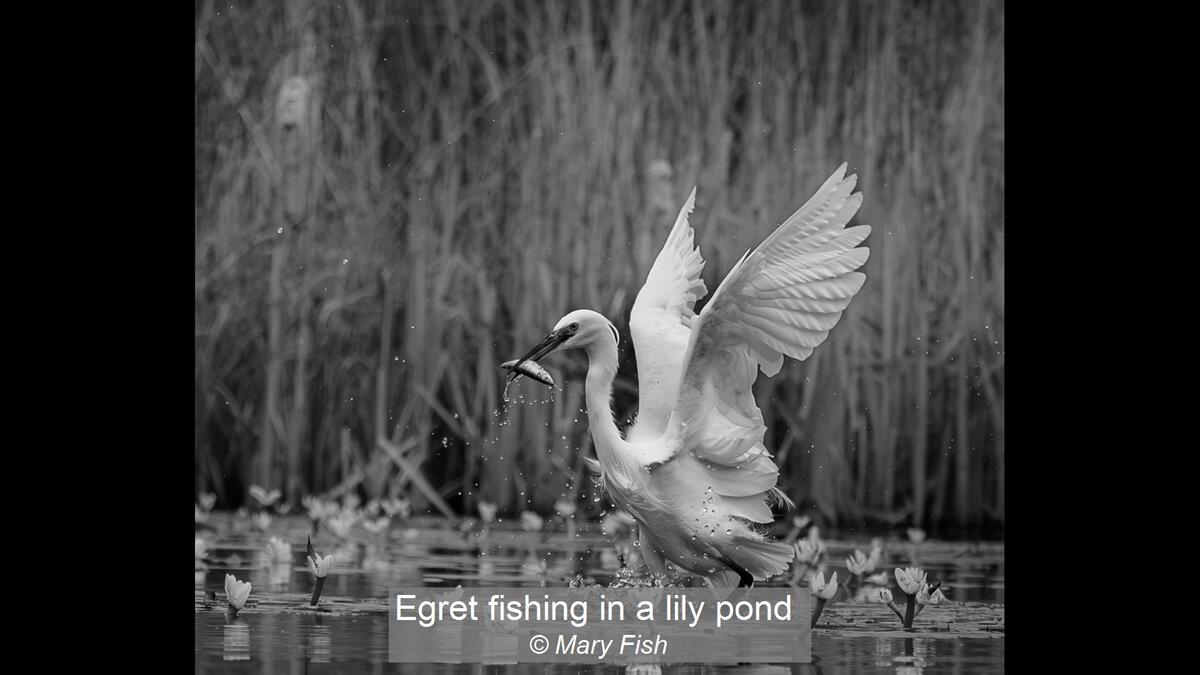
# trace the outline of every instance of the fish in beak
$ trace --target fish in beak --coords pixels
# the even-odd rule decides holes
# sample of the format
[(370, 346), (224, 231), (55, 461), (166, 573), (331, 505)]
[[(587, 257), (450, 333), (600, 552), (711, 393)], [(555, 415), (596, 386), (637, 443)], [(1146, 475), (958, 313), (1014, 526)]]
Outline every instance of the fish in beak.
[(540, 382), (545, 385), (551, 387), (555, 386), (554, 380), (548, 372), (534, 360), (526, 360), (517, 367), (518, 360), (512, 360), (500, 365), (501, 368), (511, 371), (507, 382), (511, 382), (523, 375)]
[(509, 383), (522, 375), (526, 375), (549, 386), (553, 386), (553, 380), (537, 362), (538, 360), (552, 352), (572, 335), (566, 331), (552, 331), (525, 355), (518, 360), (506, 362), (500, 366), (510, 371)]

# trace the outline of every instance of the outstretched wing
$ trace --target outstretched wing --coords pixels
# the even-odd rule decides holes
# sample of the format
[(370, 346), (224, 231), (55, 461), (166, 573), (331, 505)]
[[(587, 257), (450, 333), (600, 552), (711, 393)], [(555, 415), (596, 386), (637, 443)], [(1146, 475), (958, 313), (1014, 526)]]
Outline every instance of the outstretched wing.
[(870, 232), (869, 226), (844, 227), (860, 206), (861, 194), (852, 194), (857, 176), (845, 177), (845, 163), (821, 187), (816, 194), (755, 249), (734, 266), (695, 321), (679, 396), (666, 429), (675, 442), (661, 445), (673, 453), (660, 462), (688, 453), (697, 457), (715, 491), (729, 498), (745, 497), (744, 511), (762, 516), (768, 494), (775, 486), (778, 470), (762, 443), (765, 427), (751, 388), (759, 369), (771, 377), (781, 369), (784, 355), (803, 361), (823, 342), (865, 280), (865, 275), (855, 271), (867, 261), (869, 249), (856, 247)]
[(676, 400), (683, 373), (683, 363), (690, 339), (694, 303), (706, 294), (707, 289), (700, 276), (704, 261), (694, 243), (694, 232), (688, 221), (688, 215), (693, 210), (696, 192), (693, 188), (635, 300), (630, 319), (630, 327), (636, 353), (639, 383), (639, 412), (635, 423), (628, 433), (629, 440), (635, 441), (658, 437), (664, 429)]

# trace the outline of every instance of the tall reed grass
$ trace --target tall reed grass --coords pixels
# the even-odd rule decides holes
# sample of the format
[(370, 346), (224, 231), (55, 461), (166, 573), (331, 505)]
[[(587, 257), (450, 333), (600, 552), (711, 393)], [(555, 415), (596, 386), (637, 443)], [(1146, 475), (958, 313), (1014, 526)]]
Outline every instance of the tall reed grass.
[[(972, 530), (1004, 521), (1004, 3), (993, 0), (949, 2), (733, 2), (325, 1), (213, 3), (196, 5), (195, 374), (195, 490), (216, 491), (225, 507), (241, 504), (250, 483), (283, 487), (292, 503), (309, 492), (403, 493), (438, 510), (470, 512), (481, 498), (507, 509), (546, 508), (563, 495), (594, 495), (595, 487), (580, 474), (579, 452), (591, 452), (582, 408), (582, 360), (550, 359), (564, 389), (554, 395), (517, 385), (506, 403), (498, 363), (519, 355), (571, 308), (594, 307), (616, 322), (624, 334), (616, 407), (621, 420), (636, 412), (636, 372), (626, 323), (633, 298), (692, 184), (700, 187), (693, 217), (710, 290), (736, 260), (809, 196), (840, 162), (848, 160), (865, 198), (856, 221), (873, 225), (867, 283), (829, 339), (811, 358), (755, 385), (788, 492), (836, 524), (899, 523)], [(280, 87), (297, 74), (312, 86), (312, 122), (295, 150), (277, 112)]]

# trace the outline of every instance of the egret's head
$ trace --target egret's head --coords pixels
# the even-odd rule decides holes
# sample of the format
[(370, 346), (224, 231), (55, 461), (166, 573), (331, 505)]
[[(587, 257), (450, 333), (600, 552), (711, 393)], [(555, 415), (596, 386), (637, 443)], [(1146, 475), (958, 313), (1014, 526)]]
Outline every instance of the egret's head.
[(602, 315), (594, 311), (581, 309), (573, 311), (560, 319), (550, 333), (532, 349), (520, 359), (517, 365), (526, 360), (538, 361), (545, 356), (558, 349), (585, 348), (598, 342), (611, 340), (614, 346), (619, 342), (619, 335), (615, 326)]

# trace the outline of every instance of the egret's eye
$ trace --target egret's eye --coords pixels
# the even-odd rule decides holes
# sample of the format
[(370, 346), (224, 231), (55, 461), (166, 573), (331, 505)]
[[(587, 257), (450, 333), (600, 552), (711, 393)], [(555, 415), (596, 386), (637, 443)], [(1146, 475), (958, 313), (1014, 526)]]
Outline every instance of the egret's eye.
[(579, 324), (577, 323), (573, 323), (568, 326), (568, 330), (572, 333), (576, 332), (578, 330)]

